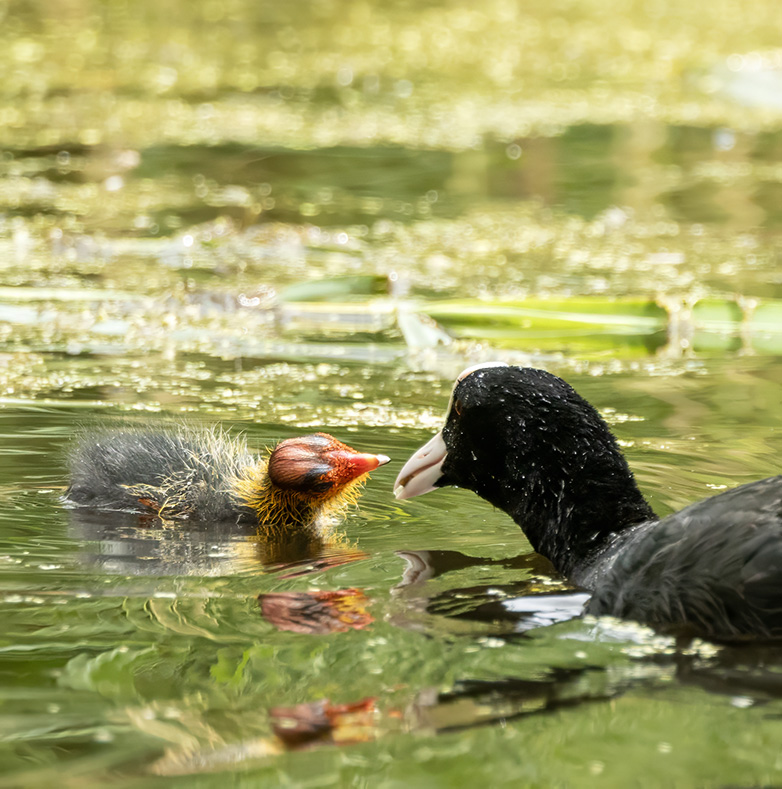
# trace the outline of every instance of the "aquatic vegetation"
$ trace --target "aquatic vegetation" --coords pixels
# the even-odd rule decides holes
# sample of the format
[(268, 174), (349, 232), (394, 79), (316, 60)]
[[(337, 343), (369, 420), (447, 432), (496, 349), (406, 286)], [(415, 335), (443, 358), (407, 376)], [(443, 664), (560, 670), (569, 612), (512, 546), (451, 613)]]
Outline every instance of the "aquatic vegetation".
[(327, 3), (37, 1), (23, 4), (0, 0), (0, 453), (1, 759), (3, 785), (146, 785), (153, 779), (210, 786), (244, 778), (252, 785), (541, 785), (662, 786), (675, 776), (688, 785), (779, 784), (779, 655), (772, 650), (730, 651), (697, 641), (684, 649), (646, 627), (577, 616), (584, 599), (523, 543), (511, 521), (457, 490), (401, 507), (379, 474), (344, 521), (345, 541), (296, 557), (250, 534), (203, 524), (156, 525), (134, 516), (63, 509), (66, 446), (85, 424), (185, 419), (242, 430), (253, 447), (324, 429), (402, 460), (441, 424), (453, 378), (464, 366), (497, 357), (561, 374), (590, 400), (611, 425), (654, 509), (662, 515), (719, 490), (779, 471), (782, 206), (779, 7), (772, 1), (668, 4), (644, 0), (409, 4), (338, 0)]

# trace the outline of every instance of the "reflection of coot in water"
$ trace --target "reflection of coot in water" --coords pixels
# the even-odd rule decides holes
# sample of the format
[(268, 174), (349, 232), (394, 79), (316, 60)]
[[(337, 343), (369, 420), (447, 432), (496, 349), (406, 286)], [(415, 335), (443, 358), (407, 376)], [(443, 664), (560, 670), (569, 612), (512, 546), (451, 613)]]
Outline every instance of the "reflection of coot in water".
[(254, 523), (262, 532), (291, 534), (297, 531), (324, 535), (333, 517), (356, 500), (361, 483), (370, 471), (389, 461), (385, 456), (359, 453), (326, 434), (320, 433), (286, 440), (278, 444), (265, 459), (249, 453), (243, 440), (231, 439), (224, 432), (182, 426), (169, 430), (122, 429), (86, 436), (76, 446), (70, 456), (71, 482), (65, 499), (72, 504), (98, 509), (136, 512), (175, 521)]
[(665, 630), (730, 639), (752, 636), (782, 638), (782, 478), (777, 477), (749, 484), (695, 504), (659, 521), (639, 490), (611, 432), (595, 409), (562, 380), (543, 371), (496, 364), (465, 370), (456, 381), (444, 429), (408, 461), (397, 479), (396, 496), (403, 500), (449, 484), (468, 488), (510, 515), (522, 527), (532, 546), (572, 581), (594, 593), (586, 611), (637, 620)]
[[(573, 589), (566, 583), (557, 584), (552, 580), (550, 563), (538, 554), (532, 553), (498, 559), (471, 556), (455, 551), (431, 550), (402, 550), (396, 554), (407, 562), (400, 582), (392, 591), (394, 599), (405, 605), (401, 609), (398, 605), (390, 618), (393, 623), (404, 628), (424, 631), (449, 629), (454, 632), (489, 633), (500, 635), (516, 634), (581, 616), (587, 595)], [(468, 573), (469, 585), (463, 583), (463, 571), (480, 568), (480, 574)], [(459, 579), (456, 583), (447, 579), (450, 574)]]

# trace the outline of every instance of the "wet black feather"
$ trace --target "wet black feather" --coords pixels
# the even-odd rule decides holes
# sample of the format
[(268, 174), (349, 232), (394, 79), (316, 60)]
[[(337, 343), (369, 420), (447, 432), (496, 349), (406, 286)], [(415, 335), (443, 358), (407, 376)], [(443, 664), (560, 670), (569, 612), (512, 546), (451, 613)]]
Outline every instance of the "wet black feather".
[(447, 452), (439, 484), (468, 487), (515, 518), (536, 550), (546, 556), (559, 571), (594, 594), (586, 610), (636, 620), (669, 631), (729, 639), (751, 636), (782, 638), (782, 476), (754, 482), (694, 504), (659, 521), (643, 497), (608, 426), (594, 408), (561, 379), (543, 371), (512, 367), (489, 367), (472, 373), (454, 387), (452, 408), (443, 431)]
[(670, 630), (716, 634), (725, 637), (753, 634), (768, 637), (782, 636), (782, 477), (775, 477), (745, 485), (694, 504), (662, 520), (641, 526), (622, 544), (616, 546), (592, 568), (590, 584), (596, 589), (587, 611), (644, 621)]

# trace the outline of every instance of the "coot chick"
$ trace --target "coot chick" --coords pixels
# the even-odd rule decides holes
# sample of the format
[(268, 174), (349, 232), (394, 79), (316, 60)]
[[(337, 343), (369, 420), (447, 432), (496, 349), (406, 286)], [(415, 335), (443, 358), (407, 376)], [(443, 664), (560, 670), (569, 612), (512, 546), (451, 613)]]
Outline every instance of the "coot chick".
[(612, 615), (649, 624), (662, 631), (727, 640), (782, 637), (782, 476), (747, 484), (689, 506), (659, 521), (641, 493), (612, 433), (597, 411), (563, 380), (545, 371), (495, 364), (466, 369), (456, 380), (444, 428), (404, 465), (396, 482), (395, 497), (404, 500), (450, 484), (468, 488), (510, 515), (520, 525), (533, 547), (574, 583), (593, 593), (585, 611), (595, 615)]
[(65, 496), (68, 502), (85, 507), (136, 512), (159, 516), (162, 520), (229, 521), (256, 523), (270, 534), (303, 531), (324, 532), (338, 514), (357, 499), (362, 484), (369, 472), (388, 462), (387, 456), (360, 453), (324, 432), (281, 441), (265, 458), (249, 452), (244, 440), (231, 437), (221, 430), (179, 426), (161, 430), (125, 428), (87, 435), (78, 442), (70, 454), (71, 483)]

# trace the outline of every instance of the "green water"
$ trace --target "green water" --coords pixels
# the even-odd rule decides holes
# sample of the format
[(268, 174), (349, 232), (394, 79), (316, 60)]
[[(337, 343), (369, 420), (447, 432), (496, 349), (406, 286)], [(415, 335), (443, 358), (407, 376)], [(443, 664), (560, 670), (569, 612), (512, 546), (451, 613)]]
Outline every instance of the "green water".
[[(460, 3), (59, 2), (0, 3), (0, 569), (0, 787), (141, 786), (750, 786), (782, 783), (782, 653), (772, 648), (729, 649), (698, 642), (685, 649), (633, 623), (580, 619), (579, 603), (508, 518), (466, 491), (444, 490), (401, 505), (390, 494), (403, 461), (439, 427), (454, 376), (466, 365), (495, 358), (544, 367), (567, 378), (611, 423), (649, 500), (661, 515), (729, 486), (777, 473), (782, 452), (782, 360), (777, 330), (751, 332), (741, 321), (760, 299), (782, 299), (782, 120), (778, 4), (634, 2)], [(361, 450), (389, 454), (332, 546), (306, 556), (280, 556), (252, 534), (221, 527), (163, 528), (129, 516), (65, 509), (66, 450), (76, 430), (119, 418), (144, 423), (175, 419), (232, 427), (259, 449), (285, 437), (323, 429)], [(660, 302), (671, 317), (666, 331), (620, 337), (602, 330), (525, 332), (462, 314), (453, 339), (417, 316), (445, 301), (527, 299), (595, 299), (597, 314), (615, 297)], [(686, 307), (698, 300), (741, 308), (732, 328), (694, 334)], [(323, 698), (332, 724), (302, 747), (290, 744), (291, 712), (316, 718)], [(273, 601), (333, 601), (299, 621)]]

